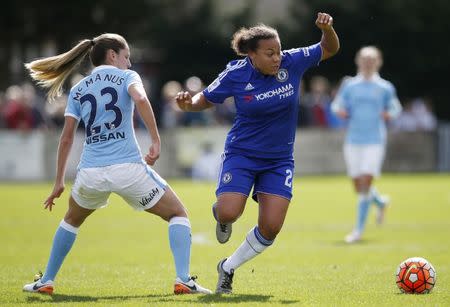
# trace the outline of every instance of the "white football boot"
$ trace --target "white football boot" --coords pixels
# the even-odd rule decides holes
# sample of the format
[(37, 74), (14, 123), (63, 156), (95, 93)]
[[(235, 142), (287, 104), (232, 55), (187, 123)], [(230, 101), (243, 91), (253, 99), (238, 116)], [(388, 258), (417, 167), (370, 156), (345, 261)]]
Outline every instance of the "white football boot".
[(198, 278), (195, 276), (191, 276), (188, 282), (184, 282), (179, 278), (177, 277), (175, 281), (174, 288), (174, 294), (194, 294), (198, 293), (205, 294), (212, 294), (212, 291), (208, 289), (201, 286), (196, 282), (194, 281)]
[(355, 231), (353, 231), (345, 237), (345, 242), (351, 244), (351, 243), (355, 243), (361, 240), (361, 233), (357, 231), (353, 230)]
[(35, 293), (39, 293), (51, 295), (53, 294), (54, 287), (53, 284), (54, 284), (52, 280), (49, 280), (44, 283), (41, 282), (42, 276), (42, 272), (39, 272), (35, 277), (34, 282), (29, 284), (27, 284), (23, 287), (23, 291), (28, 292)]

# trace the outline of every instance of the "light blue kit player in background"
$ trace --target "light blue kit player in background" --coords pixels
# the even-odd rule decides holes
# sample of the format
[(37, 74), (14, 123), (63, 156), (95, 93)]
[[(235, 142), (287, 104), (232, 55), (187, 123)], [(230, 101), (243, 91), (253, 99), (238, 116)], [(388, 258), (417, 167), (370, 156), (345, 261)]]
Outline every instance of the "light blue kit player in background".
[(234, 271), (243, 264), (263, 252), (267, 247), (271, 246), (282, 227), (292, 195), (292, 183), (294, 172), (293, 147), (295, 136), (299, 104), (299, 84), (303, 74), (307, 69), (318, 65), (321, 60), (328, 59), (339, 50), (338, 38), (332, 26), (333, 20), (331, 16), (325, 13), (317, 13), (316, 26), (323, 31), (320, 43), (307, 47), (282, 51), (279, 36), (276, 30), (264, 25), (240, 29), (233, 35), (232, 46), (236, 53), (246, 58), (230, 62), (222, 73), (202, 92), (193, 97), (187, 92), (179, 92), (175, 98), (180, 108), (185, 111), (200, 111), (221, 103), (228, 97), (233, 97), (236, 105), (237, 112), (233, 126), (227, 136), (216, 194), (217, 200), (213, 207), (213, 213), (217, 222), (216, 235), (219, 242), (224, 244), (230, 237), (233, 223), (243, 212), (247, 199), (253, 187), (252, 197), (259, 203), (259, 212), (258, 225), (251, 229), (242, 243), (232, 255), (219, 261), (217, 269), (219, 275), (216, 293), (231, 293)]
[(401, 107), (394, 87), (390, 82), (381, 78), (378, 73), (382, 65), (382, 55), (380, 50), (372, 45), (360, 49), (356, 55), (357, 75), (344, 81), (332, 104), (332, 110), (340, 117), (348, 120), (348, 128), (344, 146), (344, 157), (346, 162), (348, 175), (352, 178), (355, 190), (358, 195), (357, 221), (354, 230), (345, 237), (346, 243), (352, 243), (361, 240), (367, 219), (370, 204), (374, 203), (378, 208), (377, 215), (377, 223), (381, 224), (384, 220), (385, 210), (389, 200), (387, 196), (380, 195), (372, 184), (373, 178), (380, 175), (385, 153), (386, 137), (386, 126), (385, 122), (398, 116), (401, 111)]
[[(56, 232), (46, 270), (43, 275), (39, 274), (34, 282), (24, 286), (23, 291), (52, 294), (54, 290), (54, 280), (66, 256), (71, 249), (81, 225), (88, 216), (96, 210), (106, 205), (109, 195), (113, 192), (121, 196), (132, 208), (154, 214), (169, 222), (169, 240), (175, 264), (176, 276), (174, 287), (174, 294), (201, 293), (209, 294), (211, 291), (200, 286), (189, 274), (191, 239), (191, 229), (186, 210), (172, 189), (149, 165), (153, 165), (160, 156), (160, 139), (153, 112), (140, 77), (136, 72), (130, 70), (130, 51), (126, 40), (118, 34), (103, 34), (91, 40), (87, 39), (83, 40), (66, 53), (34, 61), (26, 65), (32, 78), (49, 89), (49, 98), (53, 99), (61, 93), (61, 88), (66, 78), (88, 54), (94, 67), (93, 72), (75, 85), (70, 92), (65, 114), (65, 122), (58, 148), (57, 169), (54, 189), (45, 202), (45, 208), (51, 210), (54, 205), (54, 200), (63, 194), (66, 165), (78, 123), (82, 119), (85, 125), (86, 138), (76, 178), (69, 201), (69, 207)], [(142, 159), (133, 128), (133, 114), (135, 106), (149, 132), (152, 143), (146, 156)], [(143, 235), (140, 240), (147, 239), (151, 242), (151, 236)]]

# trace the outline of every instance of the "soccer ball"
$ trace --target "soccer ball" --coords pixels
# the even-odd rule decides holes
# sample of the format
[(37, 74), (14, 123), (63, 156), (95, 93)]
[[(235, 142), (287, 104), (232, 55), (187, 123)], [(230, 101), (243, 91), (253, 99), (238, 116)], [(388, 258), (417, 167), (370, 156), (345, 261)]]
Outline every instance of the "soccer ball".
[(396, 283), (399, 289), (404, 293), (423, 294), (431, 292), (435, 284), (436, 280), (436, 272), (432, 264), (425, 259), (420, 257), (412, 257), (414, 258), (409, 258), (404, 261), (398, 266), (396, 274)]

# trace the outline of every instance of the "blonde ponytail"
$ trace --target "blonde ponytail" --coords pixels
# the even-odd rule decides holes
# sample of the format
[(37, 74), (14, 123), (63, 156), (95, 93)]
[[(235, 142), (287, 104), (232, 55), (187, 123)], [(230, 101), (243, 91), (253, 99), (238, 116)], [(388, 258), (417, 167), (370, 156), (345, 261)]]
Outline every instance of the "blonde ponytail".
[(62, 94), (62, 88), (66, 79), (81, 62), (90, 51), (94, 44), (92, 40), (85, 39), (80, 42), (70, 50), (62, 54), (37, 60), (25, 64), (25, 66), (29, 72), (32, 79), (36, 81), (41, 86), (48, 89), (48, 99), (52, 101)]

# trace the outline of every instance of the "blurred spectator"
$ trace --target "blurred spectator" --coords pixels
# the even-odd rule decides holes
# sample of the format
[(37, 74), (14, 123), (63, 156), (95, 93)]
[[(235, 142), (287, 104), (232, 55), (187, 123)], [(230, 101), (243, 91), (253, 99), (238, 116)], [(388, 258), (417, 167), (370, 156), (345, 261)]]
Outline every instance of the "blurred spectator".
[(64, 120), (65, 120), (64, 116), (67, 100), (67, 95), (63, 94), (50, 103), (45, 104), (45, 110), (48, 115), (51, 126), (55, 128), (62, 129), (64, 125)]
[(6, 126), (5, 120), (3, 115), (4, 101), (4, 93), (2, 92), (0, 92), (0, 129), (5, 128)]
[(399, 116), (392, 124), (392, 128), (397, 131), (431, 131), (436, 129), (437, 125), (437, 120), (435, 116), (432, 112), (431, 102), (429, 100), (422, 98), (417, 98), (406, 102), (403, 110)]
[(182, 90), (181, 84), (177, 81), (172, 80), (165, 83), (161, 90), (162, 106), (161, 127), (166, 129), (171, 128), (177, 127), (179, 123), (183, 114), (181, 110), (177, 106), (174, 98), (177, 93)]
[(24, 104), (28, 106), (31, 110), (32, 122), (32, 129), (49, 129), (47, 114), (44, 109), (45, 101), (44, 99), (36, 94), (36, 89), (31, 83), (27, 82), (22, 85), (23, 94), (23, 98)]
[(299, 84), (299, 95), (300, 99), (299, 104), (299, 109), (297, 125), (299, 127), (307, 127), (311, 125), (312, 120), (312, 116), (311, 111), (304, 98), (306, 94), (304, 81), (302, 79)]
[(432, 105), (430, 100), (426, 98), (418, 98), (413, 101), (413, 106), (412, 111), (418, 120), (418, 126), (419, 130), (428, 131), (432, 131), (436, 129), (437, 125), (437, 120), (432, 110)]
[(220, 154), (213, 152), (213, 147), (211, 143), (204, 143), (202, 147), (202, 152), (194, 163), (192, 167), (192, 178), (198, 180), (206, 180), (213, 181), (217, 180), (218, 176), (220, 161)]
[(320, 127), (328, 127), (327, 118), (327, 107), (331, 102), (331, 98), (329, 93), (330, 87), (328, 80), (322, 76), (316, 76), (311, 79), (310, 84), (310, 91), (305, 94), (303, 98), (303, 104), (305, 107), (306, 111), (303, 117), (309, 125)]
[(409, 101), (404, 104), (403, 109), (398, 118), (391, 123), (391, 128), (392, 126), (393, 130), (400, 131), (416, 131), (418, 128), (418, 123), (413, 112), (412, 111), (412, 103), (413, 102)]
[[(205, 110), (205, 112), (183, 112), (182, 115), (181, 122), (183, 126), (204, 126), (212, 123), (213, 114), (211, 110)], [(201, 79), (195, 76), (192, 76), (185, 80), (184, 87), (186, 92), (187, 91), (193, 96), (204, 89), (204, 85)]]
[(3, 116), (5, 120), (6, 128), (11, 129), (17, 129), (26, 131), (30, 130), (33, 126), (33, 119), (32, 112), (31, 108), (27, 105), (25, 100), (23, 91), (21, 87), (17, 85), (13, 85), (6, 89), (5, 98), (5, 104), (2, 110)]

